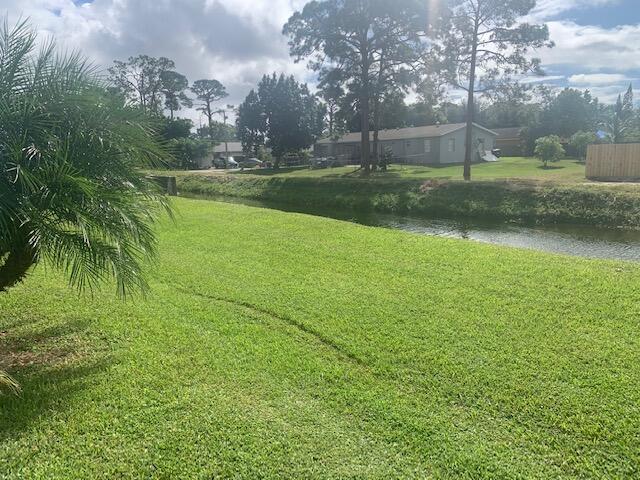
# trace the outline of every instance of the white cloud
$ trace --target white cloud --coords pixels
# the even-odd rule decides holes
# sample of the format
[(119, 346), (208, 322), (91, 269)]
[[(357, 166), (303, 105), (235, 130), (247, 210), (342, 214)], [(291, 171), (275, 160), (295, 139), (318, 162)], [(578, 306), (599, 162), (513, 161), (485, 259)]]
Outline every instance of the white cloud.
[(555, 48), (541, 50), (536, 53), (542, 60), (544, 65), (565, 65), (579, 67), (579, 70), (595, 72), (614, 69), (620, 72), (625, 72), (640, 68), (640, 25), (627, 25), (608, 29), (597, 26), (587, 26), (579, 25), (573, 22), (557, 21), (548, 23), (551, 38), (556, 44)]
[(620, 2), (620, 0), (538, 0), (535, 7), (529, 16), (530, 20), (538, 22), (553, 18), (560, 14), (573, 10), (595, 7), (610, 6), (614, 6)]
[[(304, 0), (100, 0), (82, 4), (68, 0), (0, 0), (0, 15), (7, 11), (12, 22), (21, 16), (28, 17), (44, 36), (54, 35), (60, 44), (66, 48), (79, 49), (93, 61), (105, 69), (116, 59), (123, 59), (143, 53), (154, 56), (165, 56), (175, 61), (177, 70), (184, 74), (192, 81), (203, 78), (216, 78), (228, 88), (229, 96), (220, 105), (240, 103), (251, 88), (255, 87), (263, 74), (275, 71), (295, 75), (299, 81), (307, 81), (313, 78), (303, 64), (295, 64), (289, 56), (286, 38), (281, 34), (282, 26), (293, 12), (304, 5)], [(199, 114), (193, 110), (180, 112), (199, 123)]]
[(618, 84), (622, 82), (628, 82), (634, 80), (622, 74), (577, 74), (569, 77), (568, 80), (570, 84), (577, 85), (607, 85)]

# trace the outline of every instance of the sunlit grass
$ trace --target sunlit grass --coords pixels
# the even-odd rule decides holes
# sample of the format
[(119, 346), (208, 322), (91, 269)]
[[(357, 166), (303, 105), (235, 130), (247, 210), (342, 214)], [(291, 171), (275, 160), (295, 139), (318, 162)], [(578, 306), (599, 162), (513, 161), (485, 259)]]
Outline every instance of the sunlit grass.
[(114, 298), (110, 289), (80, 298), (53, 271), (41, 268), (23, 285), (0, 298), (0, 363), (22, 384), (22, 396), (0, 396), (0, 478), (26, 478), (632, 478), (637, 475), (640, 456), (636, 433), (640, 430), (640, 339), (638, 335), (640, 268), (636, 264), (585, 260), (371, 228), (316, 217), (203, 201), (177, 200), (176, 224), (166, 221), (160, 232), (160, 258), (151, 275), (149, 299), (124, 303)]

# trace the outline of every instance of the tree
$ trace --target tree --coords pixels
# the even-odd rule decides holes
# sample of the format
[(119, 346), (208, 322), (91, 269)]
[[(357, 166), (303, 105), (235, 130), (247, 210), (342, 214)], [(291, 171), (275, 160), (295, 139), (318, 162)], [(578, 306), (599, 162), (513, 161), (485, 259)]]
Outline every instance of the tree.
[(164, 119), (159, 133), (163, 139), (168, 140), (179, 138), (186, 138), (190, 136), (193, 126), (193, 122), (189, 119), (177, 118), (179, 119)]
[(109, 95), (104, 84), (80, 55), (59, 55), (53, 43), (49, 43), (37, 53), (36, 35), (25, 22), (10, 30), (6, 23), (0, 32), (0, 194), (0, 291), (5, 291), (23, 280), (33, 266), (41, 261), (66, 273), (71, 284), (82, 290), (105, 280), (114, 279), (119, 294), (125, 295), (132, 289), (146, 289), (141, 262), (153, 255), (155, 242), (152, 226), (159, 209), (168, 206), (154, 184), (144, 176), (142, 169), (157, 166), (168, 159), (169, 155), (154, 132), (158, 122), (138, 109), (125, 106), (120, 98)]
[(257, 156), (260, 147), (264, 146), (267, 130), (266, 115), (260, 98), (256, 91), (252, 89), (247, 96), (244, 101), (238, 108), (238, 116), (236, 122), (236, 128), (238, 136), (242, 143), (243, 151), (248, 153), (251, 152)]
[(487, 92), (483, 97), (484, 102), (480, 103), (480, 107), (477, 114), (477, 121), (486, 127), (490, 128), (523, 127), (533, 124), (537, 119), (540, 113), (540, 105), (532, 102), (536, 88), (528, 84), (524, 84), (516, 82), (506, 82)]
[(306, 85), (298, 83), (293, 76), (278, 75), (274, 74), (270, 76), (264, 75), (256, 91), (252, 90), (238, 109), (237, 129), (245, 150), (257, 152), (262, 140), (270, 147), (275, 158), (276, 169), (285, 154), (295, 153), (307, 148), (322, 134), (325, 111), (316, 97), (310, 93)]
[(162, 77), (165, 73), (175, 68), (174, 62), (166, 57), (155, 58), (145, 55), (140, 55), (136, 57), (131, 57), (126, 61), (115, 60), (113, 66), (108, 69), (110, 82), (113, 89), (124, 97), (128, 103), (139, 107), (145, 112), (161, 115), (163, 105), (162, 99), (163, 95), (162, 91), (163, 85)]
[(536, 140), (535, 152), (535, 156), (543, 162), (544, 168), (548, 168), (548, 162), (554, 162), (558, 161), (564, 157), (565, 153), (559, 137), (555, 135), (549, 135), (551, 136), (542, 137)]
[(329, 138), (338, 138), (345, 130), (340, 118), (339, 113), (341, 102), (345, 94), (340, 76), (334, 75), (327, 75), (319, 85), (319, 95), (326, 107), (327, 117), (326, 119), (327, 129), (326, 133)]
[(591, 95), (589, 91), (582, 91), (569, 88), (565, 88), (557, 94), (542, 91), (542, 99), (541, 110), (536, 120), (531, 123), (523, 132), (526, 154), (533, 154), (536, 139), (548, 135), (557, 135), (567, 140), (575, 133), (579, 131), (597, 131), (601, 110), (598, 100)]
[(579, 160), (583, 162), (586, 160), (587, 154), (588, 146), (597, 142), (597, 137), (595, 133), (589, 132), (580, 131), (573, 134), (571, 138), (569, 143), (571, 147), (575, 152)]
[(206, 140), (190, 138), (176, 138), (169, 141), (168, 147), (172, 154), (174, 160), (169, 166), (175, 169), (189, 170), (198, 169), (198, 160), (205, 158), (209, 155), (211, 148), (211, 143)]
[(472, 128), (474, 120), (475, 102), (475, 93), (484, 92), (515, 74), (532, 72), (538, 74), (542, 73), (539, 59), (527, 57), (531, 49), (554, 46), (549, 40), (549, 33), (546, 25), (534, 25), (518, 22), (519, 18), (528, 14), (535, 6), (536, 0), (448, 0), (448, 9), (436, 24), (434, 30), (435, 35), (433, 51), (435, 62), (442, 70), (448, 83), (467, 92), (467, 103), (464, 178), (468, 182), (471, 178), (471, 164), (474, 147), (472, 143)]
[(197, 134), (199, 138), (208, 138), (217, 144), (224, 142), (231, 142), (239, 140), (235, 125), (225, 125), (224, 123), (217, 121), (213, 121), (211, 127), (202, 127), (198, 129)]
[(161, 89), (165, 99), (164, 107), (170, 111), (170, 118), (174, 119), (174, 112), (184, 107), (190, 108), (193, 104), (192, 100), (187, 96), (186, 91), (189, 87), (187, 78), (183, 75), (177, 72), (169, 70), (170, 71), (163, 71), (160, 75), (161, 85)]
[(228, 96), (225, 88), (218, 80), (212, 79), (202, 79), (194, 82), (191, 89), (196, 96), (199, 105), (197, 109), (205, 115), (208, 121), (208, 127), (211, 128), (213, 124), (213, 119), (216, 112), (214, 105), (216, 102)]
[(632, 138), (636, 128), (635, 116), (633, 100), (633, 91), (631, 83), (624, 96), (618, 95), (617, 101), (613, 108), (609, 111), (606, 119), (604, 123), (604, 127), (607, 131), (610, 139), (612, 143), (620, 143), (628, 140)]
[(303, 9), (291, 16), (282, 32), (289, 37), (290, 54), (298, 60), (309, 58), (309, 67), (320, 73), (321, 79), (340, 71), (342, 79), (357, 96), (361, 130), (361, 163), (366, 173), (370, 170), (370, 118), (372, 100), (380, 91), (380, 84), (386, 81), (388, 72), (406, 63), (408, 52), (415, 52), (425, 45), (421, 38), (427, 25), (427, 2), (419, 0), (399, 0), (392, 2), (385, 0), (318, 0), (307, 3)]

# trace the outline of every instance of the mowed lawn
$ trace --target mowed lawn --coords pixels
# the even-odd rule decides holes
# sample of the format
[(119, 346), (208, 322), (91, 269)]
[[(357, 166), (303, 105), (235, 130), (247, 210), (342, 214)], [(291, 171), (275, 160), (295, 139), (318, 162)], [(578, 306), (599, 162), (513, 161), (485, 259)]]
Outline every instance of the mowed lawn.
[(118, 301), (110, 290), (79, 297), (53, 272), (42, 267), (23, 285), (0, 298), (0, 368), (8, 369), (23, 385), (22, 397), (0, 396), (0, 478), (208, 478), (637, 478), (640, 474), (640, 267), (636, 264), (585, 260), (360, 226), (322, 218), (205, 201), (177, 200), (176, 223), (164, 221), (160, 230), (160, 257), (151, 274), (151, 291), (146, 300)]
[[(566, 159), (550, 164), (548, 168), (543, 168), (542, 164), (539, 159), (522, 157), (505, 157), (496, 162), (481, 163), (472, 165), (472, 179), (480, 180), (518, 179), (570, 183), (587, 181), (585, 177), (585, 165), (574, 159)], [(371, 174), (372, 178), (389, 178), (424, 179), (463, 180), (463, 169), (462, 165), (444, 166), (421, 166), (396, 164), (390, 166), (388, 172), (376, 172)], [(279, 171), (269, 170), (247, 170), (243, 172), (236, 172), (235, 175), (263, 175), (287, 177), (353, 177), (357, 169), (356, 165), (343, 167), (323, 169), (295, 168), (283, 168)]]

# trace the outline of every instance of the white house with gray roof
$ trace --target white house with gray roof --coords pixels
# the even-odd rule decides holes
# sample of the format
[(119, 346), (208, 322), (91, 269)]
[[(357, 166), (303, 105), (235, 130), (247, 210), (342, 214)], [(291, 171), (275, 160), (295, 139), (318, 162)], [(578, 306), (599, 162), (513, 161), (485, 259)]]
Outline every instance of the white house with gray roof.
[[(379, 153), (383, 154), (388, 147), (393, 153), (394, 161), (399, 163), (433, 165), (464, 163), (466, 124), (461, 123), (383, 130), (379, 131)], [(347, 134), (337, 139), (322, 139), (315, 143), (314, 151), (315, 157), (328, 157), (333, 156), (346, 163), (360, 163), (360, 132)], [(482, 161), (485, 157), (486, 152), (493, 150), (497, 134), (493, 131), (474, 123), (472, 134), (475, 154), (472, 161)], [(371, 142), (374, 134), (371, 133)]]

